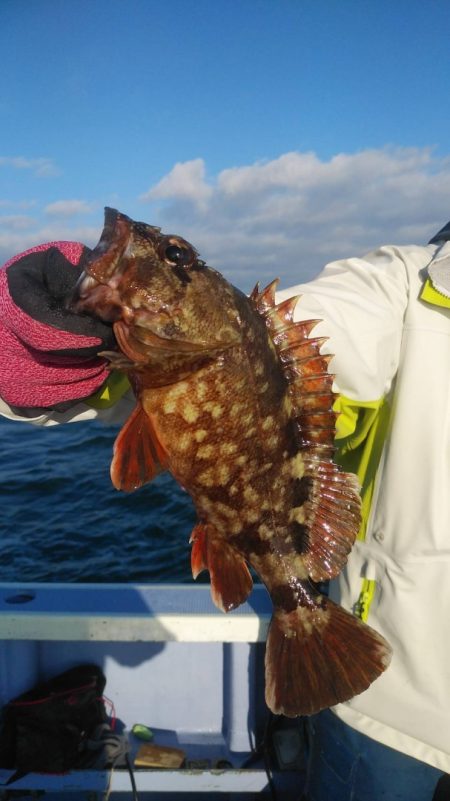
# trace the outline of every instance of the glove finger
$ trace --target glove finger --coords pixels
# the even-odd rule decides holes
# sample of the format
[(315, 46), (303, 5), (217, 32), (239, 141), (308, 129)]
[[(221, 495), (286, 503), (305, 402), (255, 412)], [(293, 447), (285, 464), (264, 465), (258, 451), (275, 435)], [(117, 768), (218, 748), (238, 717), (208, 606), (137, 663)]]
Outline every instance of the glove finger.
[[(73, 334), (73, 341), (68, 342), (66, 337), (64, 348), (56, 348), (51, 344), (47, 350), (63, 355), (71, 355), (76, 352), (79, 356), (91, 357), (103, 349), (111, 349), (115, 347), (115, 340), (111, 325), (96, 318), (85, 315), (74, 314), (65, 307), (66, 299), (71, 293), (82, 271), (84, 262), (90, 251), (85, 248), (78, 266), (71, 263), (55, 246), (45, 251), (30, 254), (12, 263), (7, 270), (7, 277), (9, 292), (14, 303), (36, 322)], [(98, 344), (82, 341), (87, 338), (97, 338)]]

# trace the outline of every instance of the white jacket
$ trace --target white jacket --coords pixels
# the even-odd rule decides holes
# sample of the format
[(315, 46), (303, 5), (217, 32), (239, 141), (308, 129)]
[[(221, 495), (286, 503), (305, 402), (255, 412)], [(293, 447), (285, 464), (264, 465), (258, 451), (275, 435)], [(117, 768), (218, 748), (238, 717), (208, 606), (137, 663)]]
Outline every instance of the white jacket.
[[(340, 580), (332, 583), (331, 595), (347, 608), (358, 613), (391, 642), (394, 653), (390, 668), (364, 693), (334, 710), (349, 725), (381, 742), (450, 773), (450, 301), (426, 283), (429, 264), (450, 266), (450, 242), (425, 246), (384, 247), (360, 259), (331, 262), (313, 282), (280, 293), (280, 299), (305, 292), (297, 307), (297, 318), (323, 318), (311, 335), (330, 336), (325, 348), (336, 356), (330, 364), (341, 398), (343, 459), (346, 466), (359, 470), (367, 528), (362, 531)], [(430, 300), (420, 299), (423, 292)]]

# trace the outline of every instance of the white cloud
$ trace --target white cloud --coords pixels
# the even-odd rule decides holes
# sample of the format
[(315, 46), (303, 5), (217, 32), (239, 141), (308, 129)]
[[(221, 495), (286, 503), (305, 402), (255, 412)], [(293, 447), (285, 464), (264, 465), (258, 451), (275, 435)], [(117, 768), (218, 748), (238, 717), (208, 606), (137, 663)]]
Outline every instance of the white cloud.
[(52, 159), (44, 157), (36, 158), (28, 158), (21, 156), (8, 157), (4, 156), (0, 156), (0, 167), (10, 167), (14, 169), (24, 170), (31, 170), (37, 177), (49, 177), (59, 175), (60, 171), (55, 164)]
[(93, 248), (98, 241), (101, 231), (98, 226), (83, 225), (79, 226), (72, 226), (64, 221), (45, 226), (40, 225), (38, 221), (28, 218), (29, 222), (28, 228), (22, 227), (0, 226), (0, 265), (4, 263), (14, 255), (20, 253), (37, 244), (55, 241), (73, 241), (80, 242)]
[[(29, 201), (29, 205), (33, 205), (33, 214), (0, 214), (0, 265), (16, 254), (20, 253), (37, 244), (55, 241), (77, 241), (93, 247), (98, 241), (101, 231), (101, 219), (98, 225), (91, 224), (91, 214), (93, 206), (82, 200), (62, 200), (49, 204), (40, 210), (33, 201)], [(6, 200), (3, 204), (0, 200), (0, 207), (11, 210), (14, 206)], [(16, 208), (27, 208), (27, 200), (21, 206), (18, 200)], [(87, 218), (79, 218), (84, 214)]]
[(280, 275), (284, 286), (311, 278), (328, 260), (360, 254), (381, 244), (425, 243), (450, 217), (450, 160), (436, 158), (430, 149), (408, 148), (387, 148), (336, 155), (326, 162), (313, 153), (289, 152), (274, 160), (225, 169), (213, 180), (207, 182), (204, 162), (200, 159), (178, 164), (140, 199), (153, 202), (162, 200), (155, 219), (147, 220), (189, 238), (211, 265), (217, 267), (234, 283), (246, 290), (258, 279), (263, 282)]
[[(339, 154), (326, 161), (311, 153), (288, 152), (276, 159), (226, 169), (208, 180), (204, 162), (200, 159), (178, 164), (141, 198), (149, 204), (145, 213), (139, 208), (122, 207), (117, 199), (106, 198), (126, 214), (163, 227), (167, 233), (178, 233), (192, 242), (209, 264), (222, 271), (229, 280), (247, 292), (258, 279), (262, 284), (279, 275), (284, 287), (312, 278), (328, 260), (361, 254), (382, 244), (425, 243), (450, 217), (450, 159), (438, 159), (430, 149), (385, 148), (349, 154)], [(69, 199), (47, 204), (43, 218), (35, 204), (32, 217), (27, 214), (27, 207), (0, 201), (7, 215), (0, 216), (0, 262), (37, 243), (62, 239), (76, 240), (92, 246), (99, 240), (102, 224), (96, 203), (95, 216), (78, 217), (93, 211), (85, 200)]]
[(69, 217), (80, 214), (90, 213), (92, 210), (92, 206), (83, 200), (69, 199), (67, 200), (60, 200), (49, 204), (44, 208), (44, 212), (48, 215), (60, 217)]
[(157, 184), (141, 197), (142, 201), (160, 199), (172, 199), (176, 198), (179, 201), (190, 201), (202, 207), (206, 201), (210, 198), (213, 193), (213, 188), (205, 181), (205, 165), (203, 160), (199, 158), (183, 163), (177, 163), (167, 175)]
[(32, 223), (32, 219), (27, 215), (4, 215), (0, 217), (0, 228), (4, 228), (10, 230), (18, 231), (23, 231), (29, 229)]
[(36, 205), (36, 201), (32, 200), (27, 200), (15, 201), (7, 199), (0, 199), (0, 208), (9, 209), (20, 209), (22, 210), (29, 209)]

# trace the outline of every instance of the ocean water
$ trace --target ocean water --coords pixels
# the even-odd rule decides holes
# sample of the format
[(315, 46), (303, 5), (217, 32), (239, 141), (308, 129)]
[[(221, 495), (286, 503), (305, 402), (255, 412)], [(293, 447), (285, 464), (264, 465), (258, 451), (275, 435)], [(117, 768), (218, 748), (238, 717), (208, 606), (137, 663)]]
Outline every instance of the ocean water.
[[(0, 561), (2, 581), (29, 582), (191, 582), (189, 536), (197, 518), (190, 498), (167, 473), (159, 476), (150, 484), (133, 493), (119, 492), (112, 487), (109, 472), (113, 443), (118, 429), (94, 421), (43, 428), (0, 418)], [(209, 579), (205, 572), (197, 581)]]

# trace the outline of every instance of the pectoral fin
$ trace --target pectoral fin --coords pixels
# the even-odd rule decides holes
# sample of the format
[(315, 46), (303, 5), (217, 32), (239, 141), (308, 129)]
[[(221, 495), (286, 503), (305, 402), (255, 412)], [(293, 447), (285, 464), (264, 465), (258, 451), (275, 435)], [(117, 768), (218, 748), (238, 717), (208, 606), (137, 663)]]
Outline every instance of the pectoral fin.
[(151, 420), (139, 402), (119, 433), (114, 445), (114, 453), (111, 468), (111, 477), (113, 485), (119, 490), (132, 491), (151, 481), (157, 474), (168, 467), (168, 455), (158, 438)]

